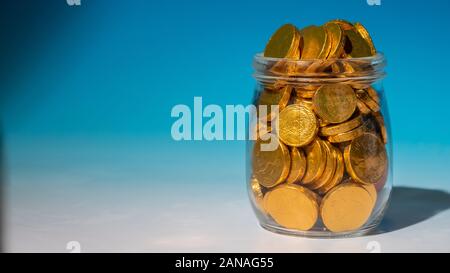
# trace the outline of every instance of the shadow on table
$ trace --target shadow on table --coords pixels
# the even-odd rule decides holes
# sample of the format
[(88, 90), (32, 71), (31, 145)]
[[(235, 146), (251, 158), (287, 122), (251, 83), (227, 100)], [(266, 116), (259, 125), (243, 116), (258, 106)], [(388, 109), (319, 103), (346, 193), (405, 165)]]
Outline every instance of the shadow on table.
[(405, 228), (426, 220), (450, 208), (450, 194), (445, 191), (406, 187), (394, 187), (390, 205), (381, 224), (375, 234), (387, 233)]

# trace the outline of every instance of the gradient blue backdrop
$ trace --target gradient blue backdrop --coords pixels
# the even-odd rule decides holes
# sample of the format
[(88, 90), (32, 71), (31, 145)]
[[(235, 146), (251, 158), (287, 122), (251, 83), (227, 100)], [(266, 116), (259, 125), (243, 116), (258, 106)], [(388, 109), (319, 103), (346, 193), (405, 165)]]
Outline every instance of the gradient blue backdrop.
[[(173, 120), (169, 114), (175, 104), (192, 104), (194, 96), (202, 96), (205, 104), (247, 104), (251, 100), (254, 82), (252, 78), (252, 56), (261, 51), (273, 31), (282, 24), (290, 22), (302, 27), (311, 24), (321, 24), (331, 19), (340, 18), (362, 22), (370, 31), (376, 45), (388, 58), (388, 77), (385, 82), (393, 130), (397, 183), (437, 186), (449, 183), (446, 167), (449, 159), (450, 143), (449, 110), (450, 94), (447, 81), (448, 74), (450, 35), (448, 14), (450, 2), (446, 0), (414, 1), (382, 0), (382, 6), (369, 6), (365, 0), (269, 1), (143, 1), (81, 0), (81, 7), (69, 7), (64, 0), (46, 1), (10, 1), (2, 3), (0, 24), (1, 80), (0, 85), (1, 119), (5, 145), (6, 172), (30, 176), (21, 180), (30, 183), (29, 191), (38, 186), (33, 174), (63, 171), (76, 174), (85, 172), (90, 165), (116, 176), (110, 170), (128, 170), (131, 185), (134, 181), (157, 185), (160, 180), (211, 186), (230, 177), (235, 185), (244, 185), (244, 142), (220, 143), (177, 143), (171, 140), (170, 130)], [(104, 183), (113, 183), (113, 179), (104, 179)]]

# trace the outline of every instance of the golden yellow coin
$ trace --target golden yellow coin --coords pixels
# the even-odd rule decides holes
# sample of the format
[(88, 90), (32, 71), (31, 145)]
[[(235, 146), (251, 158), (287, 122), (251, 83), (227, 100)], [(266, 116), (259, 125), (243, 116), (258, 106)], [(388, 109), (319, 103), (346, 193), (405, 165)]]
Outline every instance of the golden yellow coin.
[(371, 197), (372, 203), (372, 210), (375, 207), (377, 200), (378, 193), (377, 192), (375, 185), (371, 184), (361, 184), (362, 188), (363, 186), (367, 191)]
[(317, 196), (309, 190), (301, 186), (289, 184), (284, 184), (272, 190), (264, 199), (264, 205), (271, 217), (280, 225), (286, 228), (304, 231), (310, 230), (315, 224), (318, 218), (318, 207)]
[(299, 51), (300, 39), (300, 35), (297, 29), (294, 25), (290, 24), (286, 24), (281, 27), (273, 34), (265, 48), (264, 55), (265, 57), (282, 58), (289, 58), (298, 59)]
[(336, 163), (337, 155), (335, 150), (330, 143), (326, 141), (322, 141), (322, 143), (325, 149), (326, 155), (326, 163), (325, 168), (321, 176), (310, 184), (308, 184), (308, 188), (312, 190), (316, 190), (322, 187), (330, 181), (336, 169)]
[(354, 129), (362, 125), (362, 118), (359, 114), (358, 116), (346, 122), (337, 125), (333, 125), (327, 126), (320, 128), (320, 134), (323, 136), (331, 136), (340, 134), (345, 133)]
[[(278, 139), (276, 135), (269, 134), (260, 139), (257, 140), (253, 148), (253, 164), (252, 168), (254, 177), (258, 180), (261, 185), (267, 188), (271, 188), (285, 181), (289, 173), (290, 166), (291, 162), (289, 149), (282, 143)], [(273, 141), (277, 140), (276, 147), (273, 151), (264, 147), (263, 144), (269, 145), (271, 140)], [(262, 140), (267, 139), (269, 140)]]
[(387, 171), (388, 165), (387, 153), (384, 145), (380, 138), (371, 133), (365, 133), (355, 139), (344, 149), (344, 158), (347, 171), (349, 174), (355, 181), (366, 184), (375, 184), (380, 181)]
[(286, 180), (286, 182), (292, 184), (300, 181), (304, 175), (306, 171), (306, 158), (303, 151), (302, 150), (292, 146), (291, 151), (291, 165), (290, 172)]
[(332, 84), (330, 85), (324, 85), (318, 89), (313, 98), (314, 110), (320, 118), (326, 122), (331, 123), (341, 123), (347, 120), (352, 116), (355, 111), (357, 102), (355, 94), (353, 90), (350, 86), (342, 84)]
[(337, 156), (336, 161), (336, 169), (334, 173), (332, 178), (323, 186), (317, 190), (318, 193), (323, 195), (324, 194), (325, 194), (335, 187), (340, 184), (344, 176), (345, 169), (345, 165), (343, 156), (341, 152), (338, 148), (334, 148), (335, 152)]
[(313, 109), (312, 100), (308, 99), (301, 98), (297, 97), (294, 102), (294, 103), (299, 105), (304, 106), (312, 110)]
[(385, 123), (384, 118), (380, 112), (378, 112), (373, 114), (378, 124), (384, 145), (388, 143), (388, 135), (387, 130), (385, 126)]
[(302, 98), (309, 99), (313, 98), (316, 91), (312, 91), (306, 90), (296, 89), (296, 92), (297, 96), (301, 97)]
[(323, 222), (327, 229), (333, 232), (345, 232), (357, 230), (365, 224), (369, 218), (373, 208), (372, 199), (368, 191), (361, 186), (353, 183), (348, 183), (346, 184), (341, 184), (330, 191), (322, 200), (320, 212)]
[(317, 179), (322, 175), (324, 170), (326, 166), (326, 153), (325, 148), (322, 143), (322, 140), (316, 139), (310, 145), (306, 147), (305, 151), (306, 155), (307, 165), (306, 172), (301, 182), (306, 185), (311, 183)]
[(300, 147), (308, 145), (316, 137), (318, 130), (318, 125), (317, 120), (312, 110), (311, 110), (306, 107), (294, 104), (288, 106), (280, 113), (279, 118), (279, 136), (282, 142), (290, 146), (296, 147)]
[(354, 28), (352, 23), (349, 22), (345, 20), (341, 19), (336, 19), (329, 22), (334, 23), (335, 23), (339, 25), (344, 31), (346, 30), (350, 30)]
[(332, 143), (341, 143), (350, 141), (364, 134), (364, 128), (361, 126), (359, 126), (359, 127), (347, 132), (335, 135), (328, 137), (328, 141)]
[(261, 185), (260, 184), (256, 178), (252, 178), (250, 182), (251, 192), (255, 202), (256, 207), (261, 211), (261, 212), (266, 213), (263, 202), (264, 196)]
[[(366, 90), (367, 94), (369, 95), (372, 100), (373, 100), (378, 104), (380, 104), (380, 100), (381, 101), (379, 96), (377, 92), (374, 88), (370, 87), (369, 86)], [(365, 88), (361, 88), (359, 89), (363, 89)]]
[(330, 43), (327, 40), (327, 33), (323, 27), (315, 26), (310, 26), (301, 30), (300, 33), (303, 43), (303, 47), (301, 53), (301, 59), (305, 60), (324, 59), (328, 54), (331, 47)]
[(365, 90), (357, 90), (356, 93), (357, 98), (365, 104), (370, 110), (374, 112), (378, 112), (381, 110), (380, 106), (376, 101), (371, 98)]
[(258, 109), (257, 107), (258, 117), (259, 121), (264, 118), (261, 114), (262, 108), (259, 106), (265, 106), (266, 108), (267, 115), (266, 117), (267, 121), (272, 121), (276, 117), (276, 113), (272, 113), (272, 106), (278, 106), (281, 112), (288, 104), (291, 96), (292, 88), (291, 86), (284, 86), (283, 88), (277, 89), (271, 89), (267, 88), (261, 93), (257, 103)]
[(331, 42), (331, 47), (329, 55), (326, 57), (329, 59), (334, 59), (339, 58), (342, 54), (344, 50), (345, 35), (344, 34), (342, 29), (339, 24), (338, 24), (334, 22), (329, 22), (324, 25), (325, 30), (327, 31), (328, 37)]
[(367, 115), (371, 113), (371, 112), (370, 108), (367, 107), (365, 103), (358, 99), (357, 100), (357, 107), (360, 112), (365, 115)]
[(353, 29), (346, 30), (344, 31), (347, 38), (346, 43), (344, 47), (345, 50), (347, 55), (352, 58), (356, 58), (367, 57), (372, 56), (372, 50), (370, 46), (367, 41), (363, 38), (359, 32), (353, 27)]
[(371, 51), (371, 55), (375, 55), (376, 54), (376, 50), (371, 37), (370, 37), (369, 33), (366, 29), (362, 24), (357, 22), (357, 23), (354, 24), (354, 26), (357, 31), (366, 42), (369, 47)]

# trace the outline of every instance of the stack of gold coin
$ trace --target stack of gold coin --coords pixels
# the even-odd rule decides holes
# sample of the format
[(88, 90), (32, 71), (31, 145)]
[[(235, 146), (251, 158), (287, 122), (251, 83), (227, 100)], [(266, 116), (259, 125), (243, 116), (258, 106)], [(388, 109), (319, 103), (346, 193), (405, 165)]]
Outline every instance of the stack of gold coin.
[[(265, 117), (269, 124), (265, 126), (258, 123), (259, 128), (264, 128), (253, 148), (252, 161), (251, 193), (255, 204), (260, 211), (283, 228), (305, 231), (312, 229), (325, 230), (338, 233), (357, 230), (366, 224), (376, 206), (378, 192), (382, 190), (387, 180), (389, 162), (385, 146), (388, 142), (388, 135), (381, 110), (382, 98), (371, 82), (356, 81), (347, 75), (366, 72), (372, 68), (366, 58), (377, 54), (369, 32), (359, 23), (353, 24), (344, 20), (332, 20), (321, 26), (309, 26), (300, 30), (290, 24), (282, 26), (270, 39), (264, 51), (264, 57), (276, 58), (275, 64), (267, 70), (283, 79), (266, 84), (255, 100), (255, 105), (278, 106), (279, 113), (266, 112)], [(345, 81), (322, 81), (305, 82), (288, 80), (298, 76), (307, 77), (315, 73), (327, 73), (328, 77), (345, 78)], [(269, 151), (263, 151), (262, 144), (272, 137), (277, 138), (276, 149)]]

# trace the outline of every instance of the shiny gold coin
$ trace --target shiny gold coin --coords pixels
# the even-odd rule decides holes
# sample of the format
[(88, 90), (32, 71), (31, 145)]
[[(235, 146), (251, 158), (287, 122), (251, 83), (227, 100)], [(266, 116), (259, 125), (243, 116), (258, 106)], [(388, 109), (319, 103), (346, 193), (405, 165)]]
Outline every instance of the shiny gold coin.
[(376, 54), (376, 50), (371, 37), (370, 37), (369, 33), (366, 29), (362, 24), (357, 22), (357, 23), (354, 24), (354, 26), (356, 30), (366, 42), (369, 47), (371, 51), (371, 55), (375, 55)]
[(372, 203), (372, 210), (375, 207), (377, 200), (378, 193), (377, 192), (375, 185), (371, 184), (361, 184), (362, 187), (367, 190), (367, 191), (371, 197)]
[(264, 205), (271, 217), (280, 225), (286, 228), (304, 231), (310, 230), (315, 224), (318, 218), (318, 208), (319, 208), (316, 194), (305, 188), (297, 185), (288, 184), (284, 184), (272, 190), (264, 199)]
[[(276, 135), (268, 134), (262, 138), (267, 140), (263, 140), (261, 139), (257, 140), (253, 148), (253, 164), (252, 168), (254, 177), (258, 180), (261, 185), (267, 188), (271, 188), (285, 181), (289, 173), (290, 166), (291, 162), (289, 149), (282, 143), (278, 139)], [(277, 140), (276, 149), (272, 151), (268, 151), (264, 149), (263, 144), (270, 145), (271, 140)]]
[(341, 19), (336, 19), (329, 22), (334, 23), (335, 23), (339, 25), (344, 31), (346, 30), (350, 30), (354, 28), (353, 24), (345, 20)]
[(346, 43), (344, 47), (345, 50), (347, 55), (352, 58), (356, 58), (367, 57), (372, 56), (372, 50), (369, 44), (368, 43), (360, 34), (355, 28), (347, 30), (344, 31), (347, 38)]
[(300, 147), (308, 145), (316, 137), (318, 130), (318, 125), (317, 120), (312, 110), (311, 110), (306, 107), (293, 104), (288, 106), (280, 113), (279, 118), (279, 136), (282, 142), (290, 146), (296, 147)]
[(310, 184), (321, 176), (326, 166), (326, 156), (325, 147), (321, 144), (322, 140), (316, 138), (310, 145), (306, 147), (305, 152), (306, 156), (307, 164), (306, 172), (301, 182), (306, 185)]
[(288, 104), (291, 96), (292, 88), (291, 86), (285, 86), (280, 89), (271, 89), (267, 88), (261, 93), (257, 103), (258, 119), (262, 120), (261, 109), (259, 106), (267, 106), (267, 121), (272, 121), (276, 117), (276, 113), (272, 113), (272, 106), (277, 104), (281, 112)]
[(330, 191), (322, 200), (320, 210), (322, 220), (327, 229), (333, 232), (345, 232), (357, 230), (365, 224), (369, 218), (373, 208), (372, 199), (368, 191), (358, 184), (350, 183), (345, 184), (341, 184)]
[(316, 93), (316, 90), (313, 91), (307, 90), (296, 89), (296, 92), (297, 96), (301, 97), (302, 98), (309, 99), (313, 98), (315, 93)]
[(290, 172), (286, 180), (286, 182), (290, 184), (295, 183), (300, 181), (304, 175), (306, 171), (306, 158), (303, 151), (302, 150), (292, 146), (291, 151), (291, 163)]
[(367, 115), (371, 113), (372, 112), (368, 106), (363, 102), (361, 100), (357, 99), (357, 107), (358, 109), (362, 114)]
[(335, 150), (330, 143), (326, 141), (322, 141), (321, 143), (322, 143), (325, 149), (326, 155), (326, 163), (325, 168), (321, 176), (310, 184), (308, 184), (308, 188), (312, 190), (316, 190), (322, 187), (328, 183), (333, 176), (334, 173), (336, 169), (337, 159), (337, 154)]
[(258, 210), (259, 209), (262, 213), (266, 214), (266, 213), (263, 202), (264, 196), (261, 185), (260, 184), (256, 178), (252, 178), (250, 182), (251, 192), (255, 202), (254, 202)]
[(364, 133), (364, 134), (354, 139), (344, 150), (344, 157), (347, 171), (352, 178), (356, 181), (365, 184), (377, 184), (387, 172), (388, 164), (387, 153), (384, 145), (380, 138), (371, 133)]
[(380, 112), (378, 112), (373, 114), (378, 124), (384, 145), (388, 143), (388, 135), (387, 130), (385, 126), (385, 123), (384, 118)]
[(294, 102), (296, 104), (302, 106), (304, 106), (312, 110), (313, 108), (312, 101), (309, 99), (300, 98), (296, 98)]
[(373, 88), (369, 86), (370, 87), (364, 88), (358, 88), (361, 89), (365, 89), (367, 93), (370, 97), (373, 100), (378, 104), (380, 104), (380, 100), (381, 101), (379, 96), (376, 90)]
[(264, 55), (265, 57), (282, 58), (287, 58), (298, 59), (299, 51), (300, 39), (300, 35), (297, 29), (294, 25), (290, 24), (286, 24), (281, 27), (273, 34), (265, 48)]
[(345, 133), (354, 129), (362, 125), (362, 118), (359, 114), (358, 116), (346, 122), (337, 125), (333, 125), (327, 126), (320, 128), (320, 134), (323, 136), (331, 136), (340, 134)]
[(329, 59), (334, 59), (339, 58), (342, 54), (344, 50), (345, 35), (344, 34), (342, 29), (339, 24), (338, 24), (334, 22), (329, 22), (324, 25), (325, 30), (327, 31), (328, 37), (331, 42), (331, 47), (329, 55), (326, 57)]
[(379, 104), (369, 96), (365, 90), (357, 90), (356, 93), (357, 98), (365, 104), (371, 111), (375, 112), (379, 112), (381, 109)]
[(305, 60), (324, 59), (328, 54), (330, 49), (330, 44), (327, 40), (327, 33), (323, 27), (314, 26), (310, 26), (301, 30), (300, 34), (303, 41), (303, 47), (301, 53), (301, 59)]
[(316, 191), (321, 195), (325, 194), (335, 187), (340, 184), (344, 176), (345, 169), (345, 165), (343, 156), (341, 152), (338, 148), (334, 148), (336, 155), (337, 155), (336, 160), (336, 169), (334, 173), (332, 178), (323, 186)]
[(320, 118), (326, 122), (331, 123), (341, 123), (349, 119), (353, 114), (356, 108), (356, 102), (357, 102), (355, 94), (353, 90), (350, 86), (342, 84), (334, 84), (330, 85), (324, 85), (318, 89), (313, 98), (314, 109)]
[(361, 126), (359, 126), (359, 127), (347, 132), (335, 135), (328, 137), (328, 141), (332, 143), (341, 143), (350, 141), (364, 134), (364, 128)]

